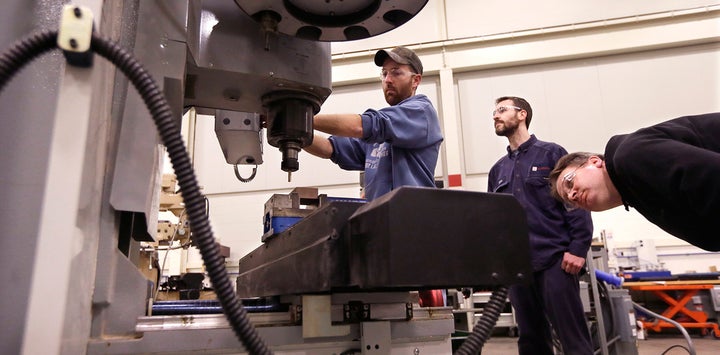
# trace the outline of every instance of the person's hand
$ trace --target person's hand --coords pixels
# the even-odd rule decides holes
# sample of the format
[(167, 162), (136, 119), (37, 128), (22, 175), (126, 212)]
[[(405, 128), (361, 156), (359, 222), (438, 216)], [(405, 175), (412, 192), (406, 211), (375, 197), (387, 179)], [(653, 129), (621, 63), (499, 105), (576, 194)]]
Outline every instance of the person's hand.
[(577, 275), (583, 267), (585, 263), (585, 258), (580, 257), (573, 255), (568, 252), (565, 252), (561, 264), (561, 268), (566, 272), (570, 274)]

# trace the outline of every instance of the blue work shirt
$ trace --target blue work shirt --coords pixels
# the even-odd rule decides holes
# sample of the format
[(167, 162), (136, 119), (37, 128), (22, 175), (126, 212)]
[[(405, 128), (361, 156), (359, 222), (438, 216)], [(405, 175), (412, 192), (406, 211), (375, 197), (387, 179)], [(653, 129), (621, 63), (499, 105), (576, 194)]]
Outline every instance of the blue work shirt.
[(396, 188), (403, 186), (412, 186), (435, 187), (434, 174), (439, 152), (439, 148), (443, 138), (437, 113), (427, 96), (420, 94), (409, 97), (395, 105), (377, 110), (369, 109), (361, 115), (363, 130), (363, 138), (353, 138), (334, 136), (328, 137), (334, 149), (330, 159), (344, 170), (365, 170), (364, 180), (365, 198), (370, 201)]
[(564, 205), (551, 196), (548, 178), (558, 159), (567, 154), (566, 150), (557, 144), (538, 140), (533, 134), (530, 139), (513, 151), (508, 147), (508, 154), (504, 156), (491, 168), (488, 178), (488, 191), (492, 192), (512, 194), (525, 209), (528, 221), (531, 263), (535, 271), (543, 270), (550, 266), (566, 252), (585, 259), (592, 240), (593, 226), (590, 212), (580, 209), (566, 211)]

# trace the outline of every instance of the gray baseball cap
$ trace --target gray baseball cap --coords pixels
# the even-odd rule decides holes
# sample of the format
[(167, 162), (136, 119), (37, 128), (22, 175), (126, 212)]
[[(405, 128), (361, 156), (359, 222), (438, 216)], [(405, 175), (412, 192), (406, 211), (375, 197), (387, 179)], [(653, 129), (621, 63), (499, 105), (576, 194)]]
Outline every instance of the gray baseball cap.
[(423, 68), (422, 63), (416, 53), (408, 48), (399, 46), (394, 48), (390, 51), (386, 50), (380, 50), (375, 54), (374, 61), (377, 66), (382, 67), (385, 61), (388, 57), (397, 63), (410, 65), (417, 74), (423, 74)]

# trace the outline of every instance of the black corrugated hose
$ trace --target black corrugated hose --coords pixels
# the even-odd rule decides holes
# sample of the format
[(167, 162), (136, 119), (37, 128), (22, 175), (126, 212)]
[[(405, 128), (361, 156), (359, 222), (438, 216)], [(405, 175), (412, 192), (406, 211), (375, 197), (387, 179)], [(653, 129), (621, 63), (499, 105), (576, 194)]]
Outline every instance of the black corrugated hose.
[(506, 303), (508, 292), (507, 286), (498, 286), (493, 292), (488, 302), (483, 309), (482, 315), (473, 328), (472, 332), (455, 353), (457, 355), (474, 355), (479, 354), (486, 341), (488, 340), (493, 329)]
[[(174, 169), (186, 207), (187, 212), (193, 231), (193, 238), (200, 251), (213, 286), (224, 311), (236, 335), (250, 354), (272, 354), (248, 319), (246, 310), (242, 306), (231, 284), (219, 246), (215, 241), (206, 212), (204, 198), (201, 193), (188, 155), (179, 128), (175, 123), (171, 110), (163, 94), (151, 76), (131, 54), (109, 39), (93, 34), (91, 42), (91, 50), (104, 57), (117, 66), (129, 79), (141, 95), (153, 118), (163, 143), (166, 147)], [(15, 74), (25, 65), (44, 52), (57, 48), (58, 30), (44, 30), (17, 41), (6, 51), (0, 54), (0, 92)]]

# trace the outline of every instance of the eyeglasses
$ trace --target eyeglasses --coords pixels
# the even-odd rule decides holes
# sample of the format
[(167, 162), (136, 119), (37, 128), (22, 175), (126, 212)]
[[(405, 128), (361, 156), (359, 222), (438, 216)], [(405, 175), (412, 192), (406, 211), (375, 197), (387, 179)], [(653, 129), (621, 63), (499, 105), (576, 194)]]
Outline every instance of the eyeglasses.
[(567, 173), (563, 175), (561, 184), (563, 189), (562, 197), (566, 210), (570, 211), (575, 209), (578, 207), (571, 201), (569, 201), (567, 196), (569, 192), (574, 188), (574, 183), (573, 181), (575, 177), (578, 170), (579, 169), (584, 166), (588, 162), (584, 162), (572, 171)]
[(492, 112), (492, 116), (494, 116), (497, 114), (502, 114), (508, 110), (510, 109), (514, 109), (518, 111), (524, 110), (522, 108), (515, 106), (500, 106), (493, 110)]
[(396, 78), (400, 77), (405, 76), (405, 74), (418, 75), (417, 73), (408, 72), (404, 70), (397, 68), (393, 68), (388, 71), (386, 70), (382, 70), (380, 74), (380, 79), (385, 80), (387, 76), (391, 76), (392, 78)]

